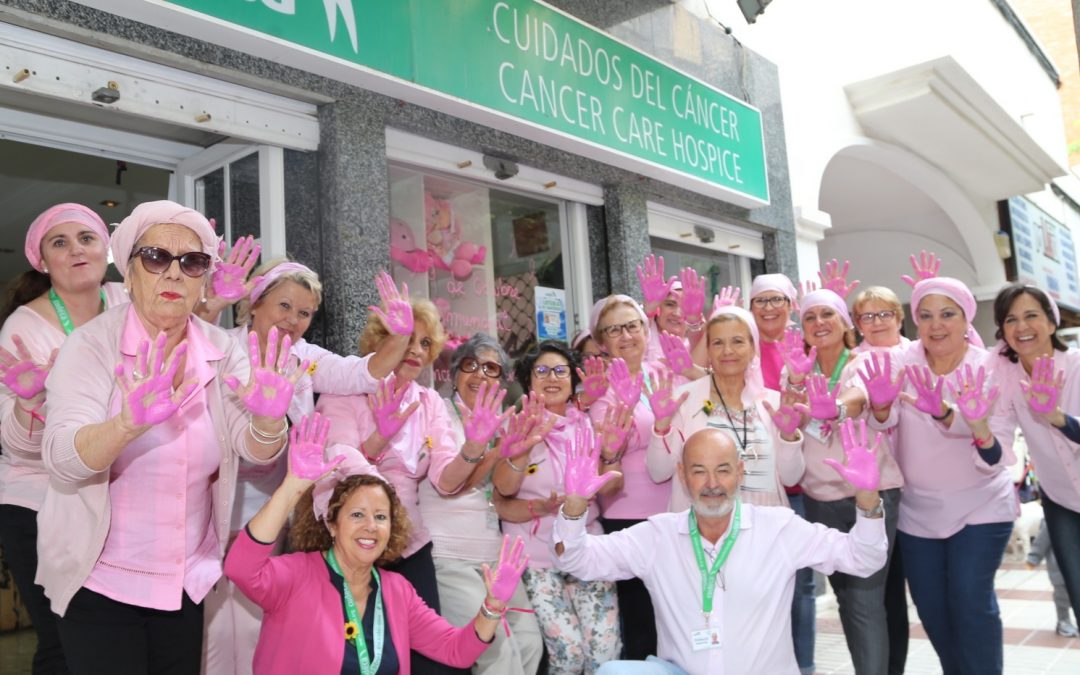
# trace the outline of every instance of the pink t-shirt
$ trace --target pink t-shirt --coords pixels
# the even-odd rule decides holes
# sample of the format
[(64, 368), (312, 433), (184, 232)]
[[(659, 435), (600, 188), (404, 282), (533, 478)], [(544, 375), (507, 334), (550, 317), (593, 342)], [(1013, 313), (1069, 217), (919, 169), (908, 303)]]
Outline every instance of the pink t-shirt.
[(781, 374), (784, 364), (779, 342), (771, 342), (762, 340), (760, 346), (760, 360), (763, 379), (765, 387), (777, 391), (781, 390), (780, 382)]

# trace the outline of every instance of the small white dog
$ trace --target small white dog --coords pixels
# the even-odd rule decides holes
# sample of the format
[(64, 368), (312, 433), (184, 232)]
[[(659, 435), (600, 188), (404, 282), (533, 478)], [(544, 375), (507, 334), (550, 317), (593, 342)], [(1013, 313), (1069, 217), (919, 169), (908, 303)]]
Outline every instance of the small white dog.
[(1030, 550), (1032, 540), (1038, 535), (1043, 515), (1043, 510), (1041, 505), (1037, 500), (1021, 504), (1021, 514), (1014, 523), (1013, 531), (1006, 549), (1006, 554), (1011, 558), (1025, 560)]

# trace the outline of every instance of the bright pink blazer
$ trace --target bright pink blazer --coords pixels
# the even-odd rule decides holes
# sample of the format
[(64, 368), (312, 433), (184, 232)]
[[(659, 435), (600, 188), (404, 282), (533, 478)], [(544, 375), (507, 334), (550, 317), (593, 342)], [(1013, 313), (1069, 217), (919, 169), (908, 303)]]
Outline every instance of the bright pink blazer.
[[(226, 557), (224, 570), (227, 577), (265, 611), (252, 669), (260, 675), (292, 675), (296, 673), (340, 673), (344, 652), (344, 618), (341, 595), (333, 585), (321, 552), (297, 553), (271, 557), (273, 546), (255, 542), (245, 529), (238, 536)], [(469, 668), (489, 645), (478, 638), (472, 622), (462, 627), (454, 627), (425, 604), (408, 581), (397, 573), (380, 570), (386, 618), (400, 666), (401, 675), (410, 674), (410, 649), (455, 668)]]

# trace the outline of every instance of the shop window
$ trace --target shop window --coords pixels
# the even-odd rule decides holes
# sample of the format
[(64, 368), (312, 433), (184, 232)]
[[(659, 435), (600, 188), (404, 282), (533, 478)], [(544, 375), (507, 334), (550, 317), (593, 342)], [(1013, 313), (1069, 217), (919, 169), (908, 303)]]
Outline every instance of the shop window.
[(654, 254), (664, 259), (665, 272), (668, 276), (677, 275), (682, 268), (687, 267), (693, 268), (705, 280), (706, 310), (710, 309), (712, 296), (728, 285), (740, 287), (742, 279), (740, 273), (740, 260), (738, 256), (714, 251), (706, 248), (684, 244), (659, 237), (650, 237), (651, 250)]
[[(435, 386), (444, 394), (449, 393), (449, 356), (456, 346), (478, 331), (495, 337), (514, 361), (537, 342), (538, 322), (543, 333), (567, 339), (568, 321), (563, 248), (564, 203), (391, 165), (391, 272), (397, 283), (408, 282), (411, 295), (430, 298), (438, 308), (450, 341), (433, 368)], [(537, 317), (537, 288), (541, 297), (541, 314)], [(544, 302), (555, 295), (554, 304)]]

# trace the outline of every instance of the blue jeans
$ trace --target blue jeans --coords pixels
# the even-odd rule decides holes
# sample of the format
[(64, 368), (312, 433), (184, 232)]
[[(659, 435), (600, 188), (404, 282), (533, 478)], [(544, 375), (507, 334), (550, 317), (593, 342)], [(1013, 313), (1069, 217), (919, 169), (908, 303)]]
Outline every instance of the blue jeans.
[(1041, 500), (1052, 549), (1065, 584), (1074, 613), (1080, 618), (1080, 514), (1058, 504), (1043, 489)]
[(596, 671), (596, 675), (688, 675), (684, 670), (671, 663), (650, 655), (644, 661), (632, 660), (616, 660), (606, 662)]
[(994, 585), (994, 575), (1000, 564), (1013, 527), (1011, 521), (967, 526), (946, 539), (930, 539), (899, 532), (898, 537), (911, 594), (926, 632), (939, 657), (945, 675), (991, 675), (1003, 673), (1003, 631)]
[[(791, 619), (794, 648), (797, 663), (801, 672), (812, 673), (815, 669), (814, 657), (816, 625), (816, 607), (814, 574), (812, 568), (804, 568), (797, 571), (794, 590)], [(806, 518), (804, 495), (800, 493), (788, 495), (791, 508), (801, 517)]]

